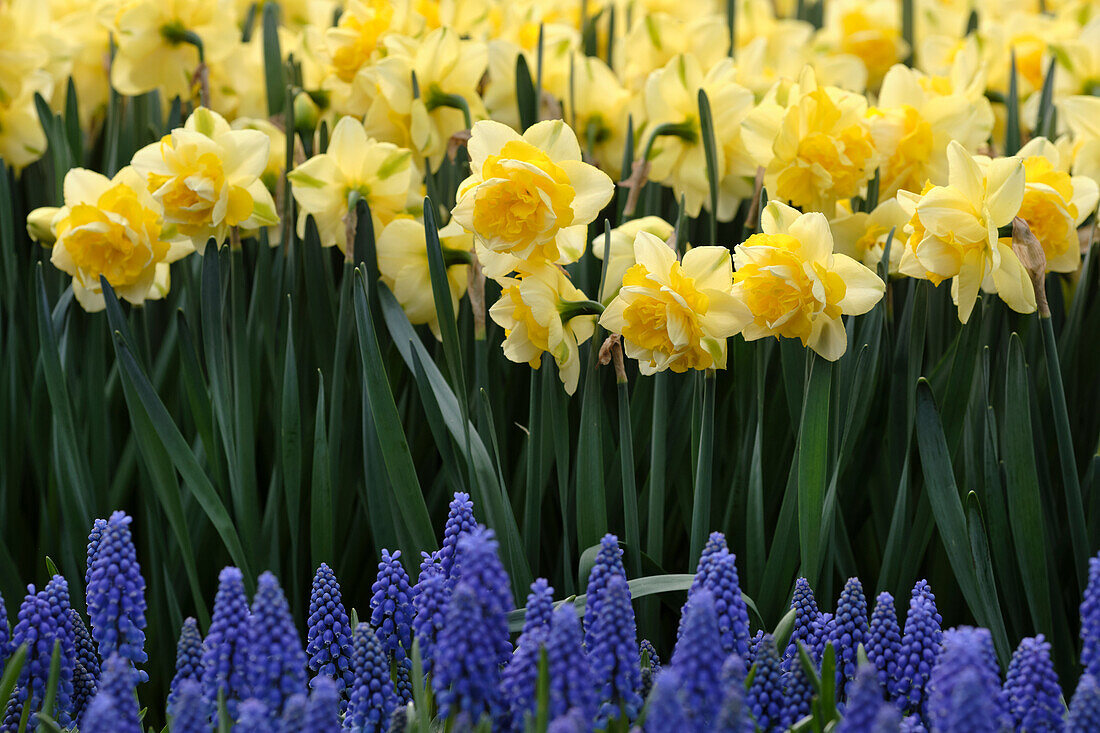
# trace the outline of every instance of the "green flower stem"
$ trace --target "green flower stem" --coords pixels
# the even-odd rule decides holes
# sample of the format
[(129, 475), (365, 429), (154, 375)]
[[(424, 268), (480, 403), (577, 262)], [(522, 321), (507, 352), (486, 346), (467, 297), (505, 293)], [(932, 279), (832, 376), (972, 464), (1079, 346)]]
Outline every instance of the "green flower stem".
[(693, 125), (689, 122), (673, 123), (662, 123), (654, 128), (648, 139), (642, 159), (646, 161), (650, 160), (652, 149), (658, 137), (663, 136), (675, 136), (689, 142), (694, 142), (698, 134)]
[(464, 121), (467, 129), (472, 128), (472, 120), (468, 102), (463, 96), (456, 94), (444, 93), (437, 85), (432, 85), (425, 100), (425, 106), (428, 112), (430, 112), (440, 107), (448, 107), (459, 110), (463, 113)]
[(559, 311), (563, 324), (575, 317), (585, 315), (600, 315), (604, 312), (604, 307), (601, 303), (591, 300), (583, 300), (579, 301), (562, 302), (559, 306)]
[(704, 389), (699, 438), (699, 447), (695, 478), (695, 491), (691, 525), (689, 566), (694, 567), (697, 563), (702, 551), (712, 519), (711, 514), (711, 504), (713, 465), (714, 424), (716, 381), (716, 373), (714, 369), (707, 369), (704, 378)]

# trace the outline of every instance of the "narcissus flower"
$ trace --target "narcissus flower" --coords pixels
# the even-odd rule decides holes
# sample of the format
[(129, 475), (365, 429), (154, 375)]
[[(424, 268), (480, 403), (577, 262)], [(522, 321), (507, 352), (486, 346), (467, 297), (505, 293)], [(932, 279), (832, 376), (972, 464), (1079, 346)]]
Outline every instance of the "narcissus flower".
[(803, 214), (780, 202), (769, 202), (761, 217), (761, 233), (753, 235), (735, 250), (734, 296), (751, 311), (751, 321), (741, 333), (747, 341), (769, 336), (796, 338), (827, 360), (835, 361), (846, 351), (847, 337), (841, 316), (865, 314), (880, 300), (886, 287), (874, 272), (850, 257), (834, 252), (832, 235), (824, 215), (818, 212)]
[(1059, 116), (1071, 130), (1073, 156), (1072, 161), (1072, 173), (1087, 176), (1100, 184), (1100, 97), (1086, 96), (1070, 96), (1061, 101), (1058, 108)]
[(993, 129), (994, 117), (989, 101), (983, 96), (975, 98), (955, 88), (948, 79), (928, 76), (900, 64), (894, 66), (886, 73), (876, 107), (868, 111), (870, 129), (876, 147), (883, 156), (879, 189), (880, 202), (894, 196), (898, 190), (919, 190), (926, 180), (938, 185), (946, 184), (948, 171), (946, 147), (954, 139), (971, 151), (976, 150), (988, 140)]
[(638, 360), (642, 374), (650, 374), (667, 369), (682, 372), (692, 369), (726, 368), (727, 338), (737, 333), (751, 320), (751, 313), (732, 295), (733, 273), (728, 249), (716, 245), (692, 248), (679, 262), (671, 248), (650, 233), (641, 230), (634, 240), (635, 264), (626, 271), (620, 291), (601, 316), (600, 324), (610, 331), (622, 335), (627, 355)]
[(201, 106), (187, 120), (183, 128), (177, 128), (160, 140), (141, 149), (133, 157), (133, 167), (143, 177), (150, 192), (163, 208), (165, 221), (176, 226), (181, 234), (190, 238), (196, 250), (202, 253), (211, 237), (220, 245), (226, 239), (230, 227), (249, 229), (276, 224), (278, 220), (273, 199), (261, 179), (269, 160), (269, 137), (258, 130), (233, 130), (222, 116)]
[(778, 201), (788, 201), (808, 211), (832, 212), (838, 200), (858, 196), (873, 175), (879, 161), (865, 118), (867, 106), (865, 97), (835, 87), (819, 86), (813, 68), (805, 67), (796, 88), (789, 91), (786, 109), (774, 102), (759, 105), (745, 120), (746, 143), (766, 168), (765, 183), (769, 196)]
[[(441, 338), (431, 281), (424, 225), (421, 221), (403, 218), (394, 220), (384, 228), (376, 243), (379, 270), (383, 281), (392, 290), (412, 324), (428, 324), (437, 339)], [(449, 283), (453, 309), (457, 310), (459, 300), (466, 291), (473, 244), (471, 235), (453, 222), (438, 231)]]
[[(174, 228), (164, 222), (159, 205), (148, 192), (142, 179), (133, 168), (124, 167), (112, 180), (96, 172), (78, 168), (71, 169), (66, 175), (63, 186), (65, 205), (50, 215), (50, 234), (56, 239), (50, 259), (55, 267), (71, 275), (74, 296), (87, 311), (99, 311), (105, 307), (100, 278), (104, 276), (120, 297), (138, 306), (148, 299), (159, 299), (167, 292), (169, 285), (169, 264), (193, 252), (190, 241), (177, 235)], [(38, 209), (29, 218), (43, 220), (51, 212)]]
[(732, 64), (727, 58), (713, 66), (705, 75), (695, 55), (685, 54), (674, 58), (662, 69), (650, 75), (646, 84), (644, 98), (648, 122), (645, 132), (646, 137), (665, 131), (652, 142), (650, 179), (670, 184), (677, 198), (684, 197), (686, 213), (696, 217), (704, 204), (710, 209), (706, 156), (701, 130), (698, 96), (701, 89), (708, 95), (714, 132), (717, 173), (719, 184), (718, 218), (724, 220), (732, 218), (741, 199), (752, 196), (757, 165), (746, 149), (741, 134), (741, 122), (754, 106), (753, 92), (735, 82), (736, 74)]
[(326, 153), (314, 156), (288, 174), (294, 197), (300, 208), (297, 231), (299, 237), (304, 237), (307, 218), (312, 215), (318, 228), (322, 246), (338, 246), (342, 251), (347, 252), (346, 217), (356, 197), (364, 198), (370, 207), (376, 234), (404, 208), (415, 179), (419, 176), (412, 164), (412, 151), (369, 138), (360, 122), (350, 117), (344, 117), (335, 125)]
[(546, 261), (532, 261), (522, 264), (517, 276), (500, 279), (503, 290), (500, 298), (490, 309), (490, 317), (505, 330), (503, 353), (512, 362), (527, 363), (534, 369), (539, 369), (543, 352), (549, 352), (557, 364), (560, 377), (569, 395), (575, 392), (580, 374), (579, 346), (594, 333), (595, 321), (593, 306), (584, 293), (575, 287), (561, 268)]
[(606, 174), (581, 160), (580, 148), (573, 130), (561, 120), (543, 121), (531, 127), (521, 136), (503, 124), (486, 120), (474, 124), (468, 147), (472, 174), (459, 186), (453, 217), (465, 229), (472, 232), (485, 247), (494, 252), (511, 254), (522, 259), (538, 258), (553, 263), (574, 262), (584, 250), (587, 224), (594, 220), (613, 195), (613, 184)]
[(169, 100), (177, 96), (186, 99), (192, 98), (192, 80), (200, 60), (199, 51), (193, 40), (202, 42), (204, 58), (208, 63), (226, 56), (239, 40), (239, 30), (233, 22), (225, 22), (234, 15), (229, 0), (137, 0), (123, 3), (103, 3), (102, 18), (110, 30), (117, 47), (111, 66), (111, 84), (121, 94), (133, 96), (160, 89), (164, 99)]
[(1077, 229), (1096, 208), (1099, 194), (1097, 182), (1085, 176), (1071, 176), (1061, 166), (1061, 156), (1054, 144), (1042, 137), (1032, 139), (1017, 154), (1023, 161), (1025, 176), (1025, 192), (1018, 216), (1026, 221), (1031, 231), (1042, 245), (1045, 253), (1047, 271), (1060, 272), (1075, 272), (1080, 265), (1080, 247)]
[(826, 9), (825, 25), (820, 40), (833, 51), (858, 57), (868, 70), (867, 86), (872, 89), (878, 87), (887, 71), (892, 65), (903, 60), (909, 52), (909, 46), (901, 36), (900, 21), (897, 5), (891, 0), (842, 0), (829, 3)]
[(929, 280), (937, 285), (944, 280), (952, 278), (952, 297), (958, 307), (960, 322), (967, 323), (980, 289), (998, 293), (1008, 306), (1019, 312), (1033, 312), (1036, 306), (1034, 292), (1026, 272), (1009, 245), (998, 240), (998, 229), (1010, 223), (1020, 210), (1025, 188), (1025, 169), (1019, 158), (992, 159), (968, 154), (959, 143), (953, 141), (948, 147), (949, 172), (947, 185), (928, 187), (921, 195), (906, 191), (899, 192), (898, 200), (911, 218), (905, 229), (907, 239), (899, 267), (901, 274)]

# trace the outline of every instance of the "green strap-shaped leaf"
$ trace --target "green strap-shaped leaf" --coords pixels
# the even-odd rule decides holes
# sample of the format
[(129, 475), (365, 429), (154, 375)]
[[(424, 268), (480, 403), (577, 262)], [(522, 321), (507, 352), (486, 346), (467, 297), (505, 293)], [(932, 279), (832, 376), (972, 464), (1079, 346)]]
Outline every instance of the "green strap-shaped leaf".
[(832, 371), (831, 364), (812, 353), (800, 425), (798, 443), (798, 520), (802, 570), (812, 586), (816, 584), (820, 572), (822, 558), (821, 543), (823, 515), (828, 474), (828, 452)]
[(436, 541), (413, 461), (382, 360), (373, 321), (368, 304), (364, 266), (355, 271), (354, 296), (356, 320), (363, 377), (363, 385), (369, 398), (370, 409), (396, 505), (414, 547), (407, 548), (406, 557), (417, 557), (417, 551), (436, 547)]

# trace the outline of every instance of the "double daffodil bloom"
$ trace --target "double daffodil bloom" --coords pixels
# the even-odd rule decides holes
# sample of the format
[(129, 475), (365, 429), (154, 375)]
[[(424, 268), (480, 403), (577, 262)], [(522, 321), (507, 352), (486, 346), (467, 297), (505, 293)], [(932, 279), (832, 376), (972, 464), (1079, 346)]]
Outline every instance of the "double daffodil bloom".
[(539, 259), (561, 264), (576, 261), (584, 251), (587, 227), (613, 196), (613, 184), (608, 176), (593, 166), (582, 162), (580, 148), (573, 130), (561, 120), (543, 121), (532, 126), (521, 136), (503, 124), (486, 120), (475, 123), (468, 145), (471, 174), (459, 187), (453, 217), (465, 229), (474, 233), (481, 244), (491, 252), (509, 254), (522, 260)]
[(786, 108), (776, 100), (766, 100), (747, 116), (744, 128), (746, 148), (753, 152), (760, 164), (766, 166), (765, 183), (769, 196), (775, 200), (789, 202), (808, 211), (833, 212), (837, 201), (859, 195), (873, 175), (879, 161), (866, 121), (867, 104), (865, 97), (834, 87), (819, 86), (812, 68), (806, 67), (801, 74), (797, 87), (788, 91)]
[(344, 117), (335, 125), (326, 153), (312, 157), (289, 174), (293, 195), (300, 208), (297, 231), (299, 237), (304, 237), (308, 217), (312, 215), (318, 228), (322, 246), (329, 247), (334, 245), (347, 252), (347, 217), (356, 197), (362, 197), (369, 205), (376, 235), (405, 208), (418, 173), (412, 162), (412, 151), (369, 138), (362, 124), (354, 118)]
[(647, 375), (668, 369), (679, 372), (695, 369), (726, 368), (727, 340), (751, 321), (751, 314), (733, 294), (733, 272), (728, 248), (718, 246), (703, 246), (690, 249), (679, 262), (674, 252), (664, 241), (646, 231), (639, 231), (634, 241), (634, 264), (625, 273), (620, 290), (601, 316), (600, 324), (609, 331), (621, 334), (626, 354), (638, 361), (640, 371)]
[(551, 354), (557, 364), (560, 378), (568, 394), (575, 393), (580, 373), (579, 345), (592, 336), (595, 327), (594, 304), (590, 303), (583, 292), (573, 286), (563, 269), (546, 261), (522, 263), (516, 277), (501, 278), (502, 296), (489, 310), (490, 317), (506, 331), (502, 346), (504, 354), (512, 362), (525, 363), (538, 370), (544, 352)]
[[(412, 324), (427, 324), (437, 339), (441, 338), (431, 280), (425, 230), (422, 221), (400, 217), (388, 224), (379, 235), (376, 245), (379, 270), (382, 280), (392, 291)], [(473, 237), (452, 221), (438, 232), (446, 268), (453, 309), (457, 312), (459, 300), (466, 291), (473, 244)]]
[(1097, 208), (1098, 188), (1096, 181), (1084, 176), (1071, 176), (1061, 167), (1061, 155), (1053, 143), (1041, 137), (1030, 140), (1017, 154), (1023, 161), (1025, 176), (1025, 192), (1018, 216), (1026, 221), (1031, 231), (1043, 247), (1046, 259), (1046, 271), (1074, 273), (1080, 265), (1081, 254), (1077, 228)]
[(276, 224), (278, 220), (273, 199), (261, 179), (269, 161), (269, 137), (258, 130), (232, 130), (224, 118), (209, 109), (200, 107), (187, 120), (183, 128), (177, 128), (160, 140), (141, 149), (133, 157), (133, 167), (144, 179), (151, 194), (163, 208), (165, 221), (176, 226), (181, 234), (190, 238), (196, 250), (202, 253), (208, 240), (213, 238), (218, 245), (225, 241), (230, 227), (250, 229)]
[(836, 253), (846, 254), (874, 270), (884, 256), (886, 241), (892, 230), (894, 234), (890, 249), (889, 274), (897, 275), (905, 238), (903, 230), (909, 218), (895, 196), (884, 201), (871, 212), (844, 212), (829, 221)]
[(954, 139), (972, 152), (989, 140), (994, 124), (994, 115), (989, 101), (983, 96), (974, 98), (963, 91), (956, 91), (948, 78), (930, 77), (903, 65), (895, 65), (888, 71), (882, 84), (877, 106), (868, 111), (869, 128), (876, 147), (882, 155), (879, 190), (880, 202), (892, 197), (900, 190), (919, 190), (927, 180), (939, 186), (947, 182), (947, 144)]
[(91, 312), (103, 310), (105, 306), (100, 277), (104, 277), (120, 297), (139, 306), (146, 300), (162, 298), (169, 288), (169, 264), (193, 252), (190, 241), (177, 235), (174, 228), (163, 221), (159, 205), (148, 192), (142, 178), (128, 165), (111, 180), (96, 172), (79, 168), (71, 169), (66, 175), (63, 186), (65, 205), (59, 209), (37, 209), (28, 216), (28, 229), (38, 241), (53, 242), (51, 261), (54, 266), (71, 275), (74, 296), (84, 309)]
[(997, 294), (1017, 312), (1033, 312), (1037, 304), (1029, 277), (1009, 244), (998, 240), (998, 229), (1009, 224), (1019, 212), (1025, 189), (1025, 169), (1019, 158), (990, 159), (983, 156), (971, 156), (955, 141), (948, 146), (949, 173), (947, 186), (928, 186), (921, 194), (900, 191), (897, 198), (911, 219), (905, 228), (907, 239), (899, 267), (901, 274), (929, 280), (937, 285), (944, 280), (952, 279), (952, 295), (962, 323), (968, 322), (980, 288)]
[(872, 309), (885, 293), (885, 284), (874, 272), (850, 257), (833, 251), (833, 239), (825, 216), (816, 212), (804, 214), (780, 202), (769, 202), (761, 217), (761, 233), (753, 235), (735, 249), (734, 295), (751, 312), (751, 319), (741, 334), (748, 341), (770, 336), (796, 338), (827, 360), (834, 361), (846, 352), (847, 338), (842, 315), (860, 315)]

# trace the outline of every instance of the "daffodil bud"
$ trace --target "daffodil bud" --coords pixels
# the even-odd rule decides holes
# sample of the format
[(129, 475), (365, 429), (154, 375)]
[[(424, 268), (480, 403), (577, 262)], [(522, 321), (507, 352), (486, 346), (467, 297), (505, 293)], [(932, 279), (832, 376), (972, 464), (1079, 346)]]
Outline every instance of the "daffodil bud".
[(293, 102), (294, 128), (302, 137), (311, 137), (318, 124), (321, 110), (307, 92), (299, 92)]
[(41, 207), (35, 209), (28, 214), (26, 226), (28, 234), (32, 240), (44, 246), (52, 246), (56, 240), (56, 232), (54, 226), (60, 211), (58, 207)]

